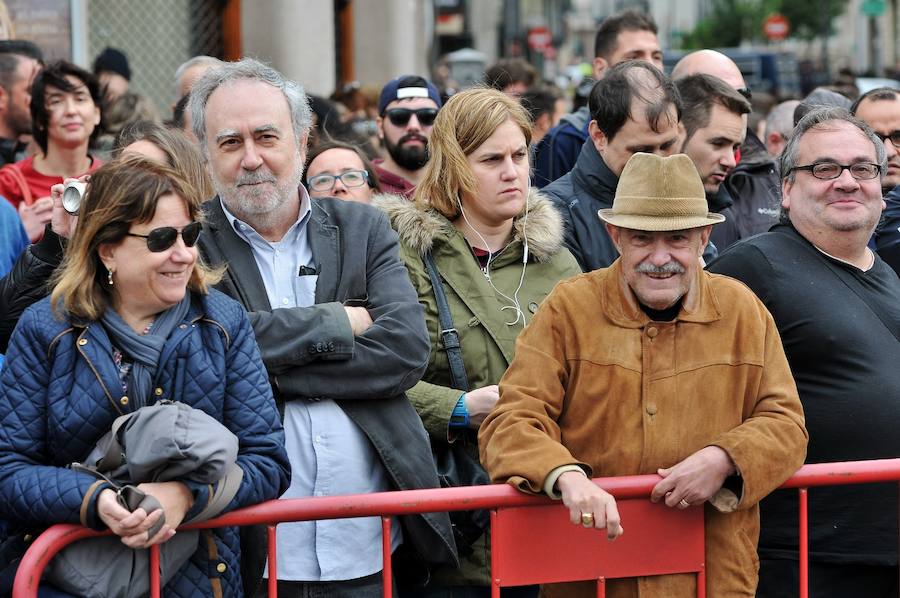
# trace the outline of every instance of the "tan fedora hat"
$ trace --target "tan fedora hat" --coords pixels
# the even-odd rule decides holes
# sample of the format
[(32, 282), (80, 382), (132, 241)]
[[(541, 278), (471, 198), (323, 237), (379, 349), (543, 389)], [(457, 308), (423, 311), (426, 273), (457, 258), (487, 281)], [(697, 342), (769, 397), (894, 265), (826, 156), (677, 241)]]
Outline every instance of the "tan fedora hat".
[(724, 215), (709, 212), (704, 187), (693, 161), (685, 154), (663, 157), (647, 153), (636, 153), (628, 161), (619, 179), (612, 209), (598, 209), (598, 216), (607, 223), (624, 228), (649, 231), (668, 231), (689, 229), (725, 222)]

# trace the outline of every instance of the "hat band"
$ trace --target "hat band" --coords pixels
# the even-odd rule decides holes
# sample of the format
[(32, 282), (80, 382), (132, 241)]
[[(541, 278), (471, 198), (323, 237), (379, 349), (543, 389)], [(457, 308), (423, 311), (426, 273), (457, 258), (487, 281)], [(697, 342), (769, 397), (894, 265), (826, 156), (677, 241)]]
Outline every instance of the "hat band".
[[(617, 215), (624, 215), (662, 217), (670, 218), (688, 216), (706, 217), (708, 213), (708, 206), (706, 200), (694, 197), (674, 198), (619, 196), (613, 206), (613, 213)], [(620, 209), (615, 208), (617, 203)]]
[(397, 89), (396, 98), (401, 99), (412, 98), (417, 97), (426, 98), (430, 97), (428, 89), (421, 87), (406, 87)]

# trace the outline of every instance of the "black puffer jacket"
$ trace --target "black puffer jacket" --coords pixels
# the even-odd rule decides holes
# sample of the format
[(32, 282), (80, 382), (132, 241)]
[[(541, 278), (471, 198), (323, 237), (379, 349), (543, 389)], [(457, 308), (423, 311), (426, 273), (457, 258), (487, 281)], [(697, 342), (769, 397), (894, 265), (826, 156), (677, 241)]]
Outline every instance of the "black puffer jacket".
[(21, 315), (27, 307), (41, 299), (49, 293), (48, 282), (55, 269), (62, 260), (65, 240), (54, 233), (48, 224), (42, 239), (29, 247), (20, 255), (10, 272), (0, 280), (0, 354), (6, 352), (10, 337)]

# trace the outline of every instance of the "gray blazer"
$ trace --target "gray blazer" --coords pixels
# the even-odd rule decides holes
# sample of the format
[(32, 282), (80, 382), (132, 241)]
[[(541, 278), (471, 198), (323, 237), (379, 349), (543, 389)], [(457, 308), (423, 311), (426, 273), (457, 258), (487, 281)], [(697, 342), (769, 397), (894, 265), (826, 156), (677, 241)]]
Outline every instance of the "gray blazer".
[[(422, 310), (398, 251), (397, 237), (383, 212), (370, 206), (333, 199), (313, 199), (307, 233), (318, 272), (314, 306), (272, 309), (249, 245), (233, 231), (216, 197), (205, 204), (207, 224), (198, 244), (209, 266), (227, 265), (227, 272), (217, 288), (243, 304), (247, 309), (277, 401), (333, 399), (370, 439), (396, 490), (435, 488), (439, 485), (426, 432), (419, 417), (404, 393), (419, 380), (427, 365), (430, 348)], [(404, 537), (426, 563), (457, 565), (457, 554), (450, 523), (446, 512), (403, 517)], [(354, 338), (342, 304), (347, 301), (364, 302), (374, 322), (364, 335)]]

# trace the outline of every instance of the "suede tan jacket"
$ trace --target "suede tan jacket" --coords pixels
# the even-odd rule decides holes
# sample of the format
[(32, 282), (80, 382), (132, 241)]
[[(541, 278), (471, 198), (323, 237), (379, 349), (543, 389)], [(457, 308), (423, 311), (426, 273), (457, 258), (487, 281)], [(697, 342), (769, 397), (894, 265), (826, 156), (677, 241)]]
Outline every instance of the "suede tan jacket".
[[(618, 259), (610, 268), (587, 273), (559, 284), (517, 342), (516, 355), (500, 385), (500, 400), (478, 434), (482, 461), (494, 482), (508, 482), (527, 492), (540, 493), (547, 475), (558, 466), (578, 464), (592, 477), (656, 473), (658, 468), (672, 466), (705, 446), (718, 445), (730, 455), (741, 477), (737, 493), (722, 488), (705, 507), (707, 595), (717, 597), (754, 596), (758, 573), (759, 502), (804, 463), (807, 438), (801, 405), (772, 316), (747, 287), (732, 279), (700, 271), (674, 322), (650, 322), (621, 278)], [(696, 596), (694, 575), (674, 575), (608, 582), (607, 591), (610, 598)], [(593, 583), (545, 586), (544, 596), (595, 596)]]

